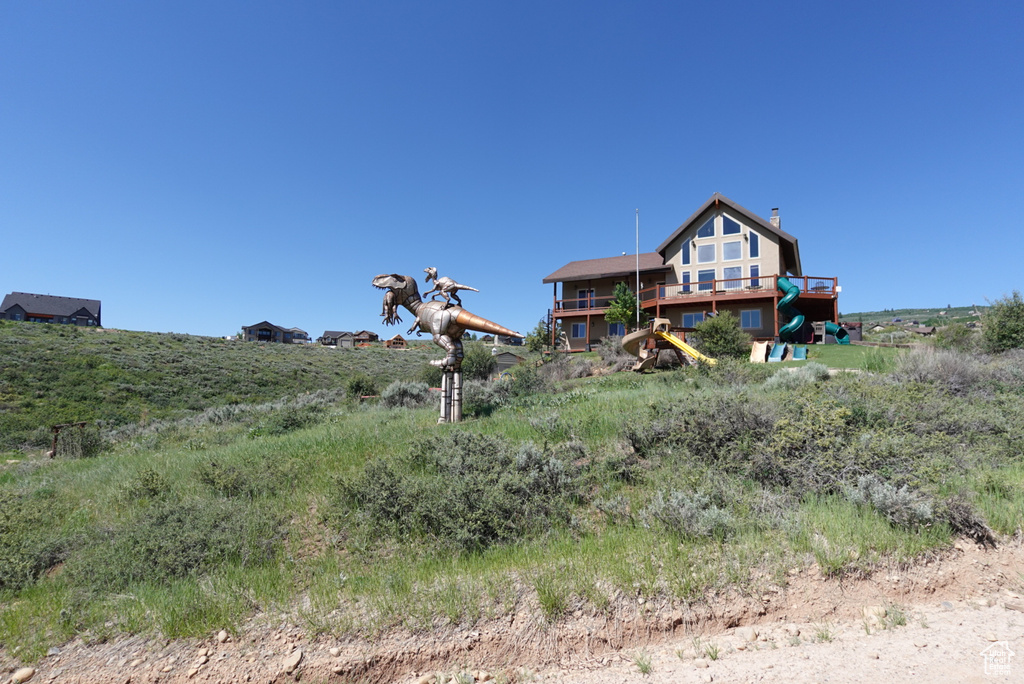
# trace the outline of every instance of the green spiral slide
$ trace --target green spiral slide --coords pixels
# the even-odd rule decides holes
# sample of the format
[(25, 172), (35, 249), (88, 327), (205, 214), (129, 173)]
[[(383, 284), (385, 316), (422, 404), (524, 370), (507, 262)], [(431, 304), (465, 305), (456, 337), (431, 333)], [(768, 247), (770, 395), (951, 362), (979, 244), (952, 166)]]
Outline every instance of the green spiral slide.
[[(779, 336), (784, 341), (804, 341), (793, 339), (797, 332), (804, 326), (805, 316), (791, 304), (799, 297), (800, 289), (786, 277), (778, 276), (777, 281), (777, 287), (784, 295), (777, 305), (778, 311), (791, 319), (779, 329)], [(837, 344), (850, 344), (849, 334), (843, 327), (831, 322), (825, 322), (825, 332), (834, 336)]]

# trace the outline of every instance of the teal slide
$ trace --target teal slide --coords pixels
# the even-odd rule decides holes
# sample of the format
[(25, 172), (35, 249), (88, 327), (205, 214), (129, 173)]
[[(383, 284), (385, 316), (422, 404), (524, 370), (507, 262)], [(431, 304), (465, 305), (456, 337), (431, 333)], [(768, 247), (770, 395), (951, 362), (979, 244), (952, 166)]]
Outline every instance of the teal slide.
[(777, 287), (785, 296), (778, 302), (777, 310), (791, 319), (779, 329), (780, 338), (784, 341), (795, 341), (794, 336), (802, 327), (805, 321), (805, 317), (796, 308), (792, 306), (792, 302), (798, 298), (800, 293), (799, 288), (785, 277), (779, 276), (777, 280)]
[[(778, 303), (777, 308), (780, 312), (790, 318), (789, 322), (779, 328), (779, 336), (784, 341), (805, 341), (793, 339), (797, 332), (804, 326), (805, 316), (798, 311), (791, 303), (799, 297), (800, 292), (799, 288), (785, 277), (779, 276), (777, 280), (777, 288), (785, 295)], [(833, 322), (825, 322), (825, 333), (833, 335), (838, 344), (850, 344), (849, 332)]]

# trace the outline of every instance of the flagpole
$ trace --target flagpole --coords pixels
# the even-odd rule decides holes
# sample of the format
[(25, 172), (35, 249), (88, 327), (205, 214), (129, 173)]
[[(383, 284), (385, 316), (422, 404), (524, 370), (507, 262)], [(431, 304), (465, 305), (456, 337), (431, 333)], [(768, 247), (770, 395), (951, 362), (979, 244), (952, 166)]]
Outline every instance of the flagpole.
[(637, 207), (636, 212), (636, 329), (640, 330), (640, 290), (639, 247), (639, 210)]

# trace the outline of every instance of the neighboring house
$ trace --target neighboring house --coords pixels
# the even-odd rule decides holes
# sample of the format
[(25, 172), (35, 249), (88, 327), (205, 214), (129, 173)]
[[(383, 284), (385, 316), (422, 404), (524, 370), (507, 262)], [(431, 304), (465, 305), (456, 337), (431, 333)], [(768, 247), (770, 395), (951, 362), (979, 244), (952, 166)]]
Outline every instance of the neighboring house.
[(877, 324), (870, 328), (870, 332), (874, 333), (878, 333), (883, 331), (886, 330), (886, 326), (884, 326), (880, 324)]
[(310, 343), (309, 333), (298, 328), (284, 328), (264, 321), (244, 328), (243, 329), (245, 341), (288, 343)]
[(524, 359), (508, 351), (493, 355), (495, 364), (492, 373), (492, 377), (498, 377), (503, 373), (508, 371), (524, 361)]
[(379, 336), (375, 333), (365, 330), (354, 332), (354, 339), (356, 344), (361, 344), (379, 341)]
[(493, 335), (485, 334), (480, 337), (480, 342), (488, 344), (494, 343), (495, 339)]
[(101, 301), (95, 300), (17, 292), (13, 292), (5, 296), (0, 307), (0, 319), (19, 321), (42, 322), (70, 325), (101, 327)]
[[(706, 317), (727, 310), (733, 312), (743, 329), (756, 339), (773, 339), (788, 319), (776, 309), (784, 294), (776, 288), (776, 277), (785, 276), (802, 291), (794, 306), (810, 321), (838, 322), (838, 278), (804, 276), (796, 237), (781, 230), (777, 208), (767, 221), (716, 192), (660, 244), (656, 252), (639, 254), (639, 297), (643, 308), (649, 315), (669, 319), (673, 328), (692, 328)], [(637, 291), (637, 254), (570, 262), (542, 280), (553, 285), (552, 317), (566, 333), (571, 351), (586, 349), (606, 336), (625, 334), (625, 325), (607, 323), (604, 318), (617, 283), (624, 282), (633, 292)]]
[(932, 326), (909, 326), (904, 328), (908, 332), (919, 335), (924, 336), (930, 336), (936, 333), (936, 327)]
[(406, 349), (407, 345), (406, 340), (399, 334), (397, 334), (384, 342), (385, 347), (389, 349)]
[(497, 343), (502, 345), (509, 346), (523, 346), (523, 339), (521, 338), (499, 335), (496, 338)]
[(325, 331), (321, 337), (317, 341), (321, 344), (327, 346), (332, 346), (344, 348), (350, 348), (355, 346), (354, 337), (353, 333), (345, 331)]

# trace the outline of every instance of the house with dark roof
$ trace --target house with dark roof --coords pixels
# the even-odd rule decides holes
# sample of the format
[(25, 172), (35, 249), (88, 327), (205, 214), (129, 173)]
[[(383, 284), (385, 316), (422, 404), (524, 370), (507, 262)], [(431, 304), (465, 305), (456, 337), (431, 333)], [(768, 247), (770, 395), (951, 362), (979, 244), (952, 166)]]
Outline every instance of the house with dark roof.
[(85, 299), (18, 292), (13, 292), (5, 296), (0, 306), (0, 319), (19, 321), (44, 322), (71, 325), (101, 327), (101, 302), (97, 300)]
[(343, 348), (350, 348), (354, 347), (354, 333), (346, 331), (325, 331), (321, 337), (317, 340), (321, 345), (338, 347)]
[(756, 339), (774, 339), (788, 316), (777, 308), (785, 294), (777, 288), (778, 278), (785, 277), (801, 291), (794, 305), (808, 320), (838, 323), (838, 283), (836, 278), (804, 275), (797, 238), (782, 230), (777, 208), (767, 220), (716, 192), (650, 253), (637, 255), (626, 255), (569, 262), (542, 280), (553, 285), (552, 325), (553, 343), (559, 327), (566, 333), (571, 350), (584, 350), (606, 336), (625, 334), (624, 325), (607, 323), (604, 318), (617, 283), (622, 282), (639, 295), (642, 308), (652, 316), (669, 319), (673, 328), (689, 329), (708, 317), (727, 310), (733, 312), (743, 328)]
[(375, 333), (365, 330), (360, 330), (353, 333), (354, 339), (357, 344), (364, 344), (379, 341), (379, 336)]
[(289, 343), (301, 344), (311, 342), (307, 332), (298, 328), (284, 328), (264, 321), (253, 325), (243, 327), (244, 341)]

